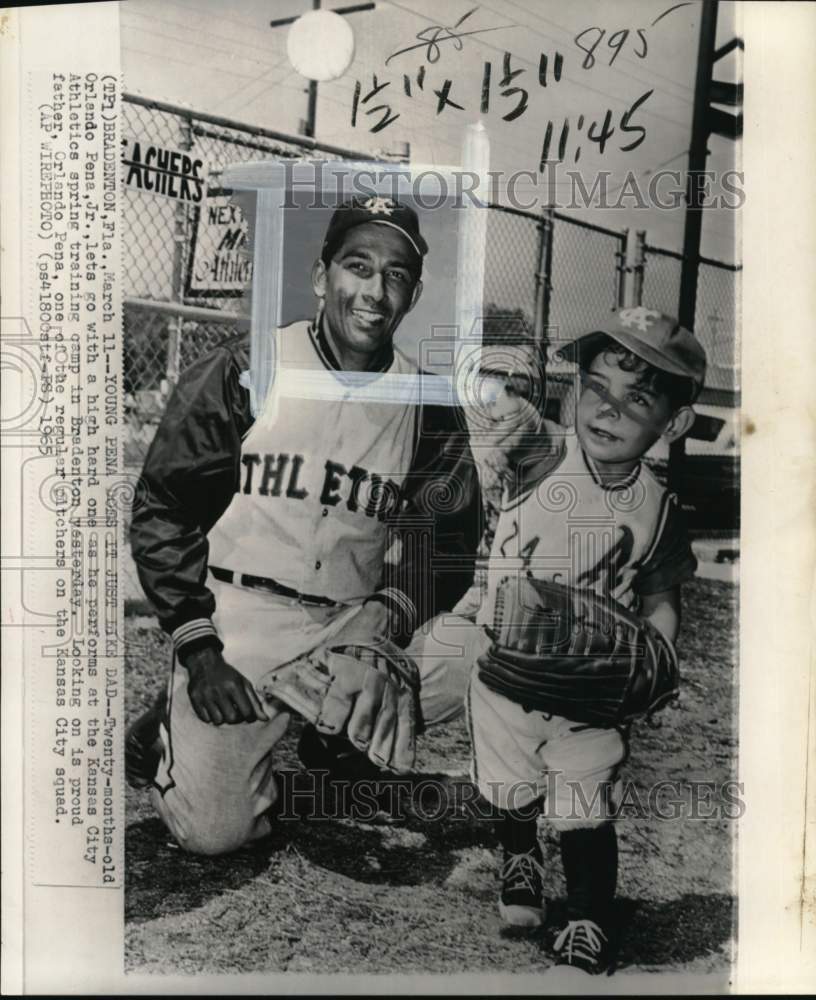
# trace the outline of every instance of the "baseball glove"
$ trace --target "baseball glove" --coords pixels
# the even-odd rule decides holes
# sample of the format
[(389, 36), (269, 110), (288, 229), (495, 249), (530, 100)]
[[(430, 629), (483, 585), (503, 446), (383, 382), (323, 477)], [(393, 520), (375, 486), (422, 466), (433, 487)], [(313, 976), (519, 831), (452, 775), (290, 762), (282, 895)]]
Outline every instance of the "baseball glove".
[(420, 730), (419, 692), (420, 682), (417, 664), (401, 649), (389, 640), (381, 639), (369, 644), (330, 646), (319, 648), (280, 667), (264, 681), (263, 696), (278, 699), (313, 723), (320, 732), (337, 735), (344, 731), (352, 743), (379, 766), (400, 773), (410, 772), (415, 766), (416, 735)]
[(589, 725), (603, 727), (623, 724), (637, 717), (654, 713), (677, 695), (679, 680), (677, 656), (671, 643), (650, 624), (608, 597), (543, 580), (507, 578), (501, 582), (497, 597), (495, 627), (491, 649), (478, 660), (478, 675), (487, 687), (530, 710), (556, 715)]

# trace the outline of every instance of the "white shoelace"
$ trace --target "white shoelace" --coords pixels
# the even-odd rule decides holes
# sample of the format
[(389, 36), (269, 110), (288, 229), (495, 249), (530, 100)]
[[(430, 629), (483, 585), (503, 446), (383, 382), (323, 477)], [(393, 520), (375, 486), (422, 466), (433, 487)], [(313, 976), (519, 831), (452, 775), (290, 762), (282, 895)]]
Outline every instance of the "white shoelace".
[(511, 890), (526, 889), (533, 893), (537, 893), (541, 888), (536, 882), (536, 876), (541, 879), (544, 874), (544, 869), (535, 856), (535, 848), (527, 852), (510, 855), (504, 865), (501, 874), (505, 889)]
[(574, 957), (596, 963), (603, 946), (603, 941), (607, 940), (606, 936), (597, 924), (587, 918), (582, 920), (570, 921), (559, 935), (554, 944), (554, 949), (557, 953), (565, 949), (565, 956), (570, 963)]

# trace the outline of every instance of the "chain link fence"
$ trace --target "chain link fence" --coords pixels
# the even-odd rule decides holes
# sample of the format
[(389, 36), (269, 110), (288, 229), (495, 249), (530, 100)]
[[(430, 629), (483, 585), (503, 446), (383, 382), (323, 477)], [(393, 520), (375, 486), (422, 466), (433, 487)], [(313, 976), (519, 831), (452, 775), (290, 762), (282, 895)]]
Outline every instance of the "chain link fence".
[[(738, 369), (739, 351), (737, 305), (739, 298), (740, 266), (702, 257), (699, 262), (694, 332), (706, 350), (709, 366), (707, 388), (713, 391), (737, 391), (739, 387)], [(681, 253), (644, 244), (642, 257), (640, 282), (636, 282), (635, 303), (676, 315), (680, 294), (680, 284), (683, 257)]]
[(712, 370), (710, 381), (711, 388), (739, 390), (739, 358), (740, 354), (738, 304), (740, 300), (741, 268), (716, 261), (704, 259), (699, 264), (695, 331), (706, 349)]
[(485, 241), (484, 300), (485, 314), (483, 333), (485, 345), (533, 339), (536, 324), (537, 282), (537, 263), (541, 254), (542, 224), (541, 216), (495, 205), (488, 215)]
[(552, 252), (549, 267), (551, 288), (548, 315), (548, 336), (551, 341), (563, 343), (580, 335), (599, 320), (624, 304), (623, 282), (625, 261), (626, 234), (575, 220), (556, 212), (553, 216)]
[(641, 290), (635, 292), (636, 305), (644, 304), (650, 308), (659, 310), (676, 316), (680, 295), (680, 283), (682, 264), (682, 254), (668, 250), (664, 250), (647, 244), (643, 247), (642, 280)]
[[(123, 238), (122, 257), (126, 295), (169, 301), (176, 299), (183, 242), (183, 224), (186, 211), (181, 203), (129, 184), (125, 189), (122, 224)], [(174, 149), (189, 148), (184, 127), (184, 120), (175, 115), (154, 109), (150, 111), (141, 106), (125, 101), (123, 105), (123, 137), (139, 142), (148, 137), (155, 144)]]

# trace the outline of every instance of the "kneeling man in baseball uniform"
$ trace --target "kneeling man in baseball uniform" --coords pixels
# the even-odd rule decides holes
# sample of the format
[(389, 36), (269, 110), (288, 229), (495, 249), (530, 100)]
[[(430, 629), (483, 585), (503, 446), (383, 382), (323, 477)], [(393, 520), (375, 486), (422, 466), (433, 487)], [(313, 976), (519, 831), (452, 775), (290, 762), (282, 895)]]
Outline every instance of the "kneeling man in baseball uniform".
[(428, 400), (425, 375), (392, 343), (396, 330), (422, 294), (422, 263), (428, 250), (414, 209), (389, 198), (355, 198), (335, 210), (310, 278), (318, 303), (316, 318), (273, 331), (275, 371), (270, 392), (253, 419), (244, 344), (223, 345), (183, 372), (147, 456), (133, 510), (131, 542), (142, 585), (174, 647), (168, 689), (127, 734), (127, 767), (130, 784), (149, 788), (158, 813), (183, 849), (217, 855), (266, 835), (281, 804), (274, 752), (295, 710), (311, 721), (304, 734), (308, 765), (368, 754), (376, 765), (406, 771), (412, 761), (414, 735), (424, 726), (453, 719), (463, 711), (469, 664), (461, 657), (440, 655), (448, 644), (429, 623), (441, 610), (451, 608), (470, 585), (481, 528), (481, 497), (462, 413), (452, 398)]

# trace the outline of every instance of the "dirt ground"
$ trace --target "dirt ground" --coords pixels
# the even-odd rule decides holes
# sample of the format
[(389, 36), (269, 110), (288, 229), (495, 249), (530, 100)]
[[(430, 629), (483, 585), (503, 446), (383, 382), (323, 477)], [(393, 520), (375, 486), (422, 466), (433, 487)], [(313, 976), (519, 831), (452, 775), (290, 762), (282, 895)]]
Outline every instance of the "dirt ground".
[[(550, 947), (564, 891), (555, 834), (544, 825), (542, 836), (550, 872), (545, 888), (549, 904), (548, 927), (527, 937), (502, 934), (496, 907), (499, 850), (491, 821), (474, 814), (467, 776), (469, 750), (466, 726), (462, 722), (431, 730), (420, 740), (419, 769), (439, 776), (451, 794), (446, 806), (412, 793), (403, 820), (393, 823), (343, 818), (282, 822), (267, 841), (218, 859), (181, 853), (153, 813), (147, 795), (129, 790), (126, 844), (126, 968), (131, 972), (172, 974), (261, 972), (340, 973), (537, 972), (552, 964)], [(734, 824), (725, 818), (707, 818), (723, 800), (695, 782), (722, 784), (734, 778), (736, 761), (736, 666), (734, 648), (738, 590), (726, 582), (698, 579), (685, 588), (684, 626), (680, 641), (683, 682), (680, 701), (662, 714), (661, 728), (637, 725), (624, 775), (641, 804), (658, 782), (673, 782), (656, 801), (663, 814), (670, 813), (672, 797), (686, 805), (681, 819), (623, 813), (618, 825), (620, 861), (618, 916), (622, 939), (618, 963), (622, 970), (727, 974), (734, 947)], [(128, 618), (129, 641), (127, 707), (129, 721), (147, 706), (160, 685), (167, 663), (167, 642), (151, 618)], [(299, 725), (293, 724), (281, 747), (280, 766), (295, 769)], [(701, 819), (687, 816), (696, 786)]]

